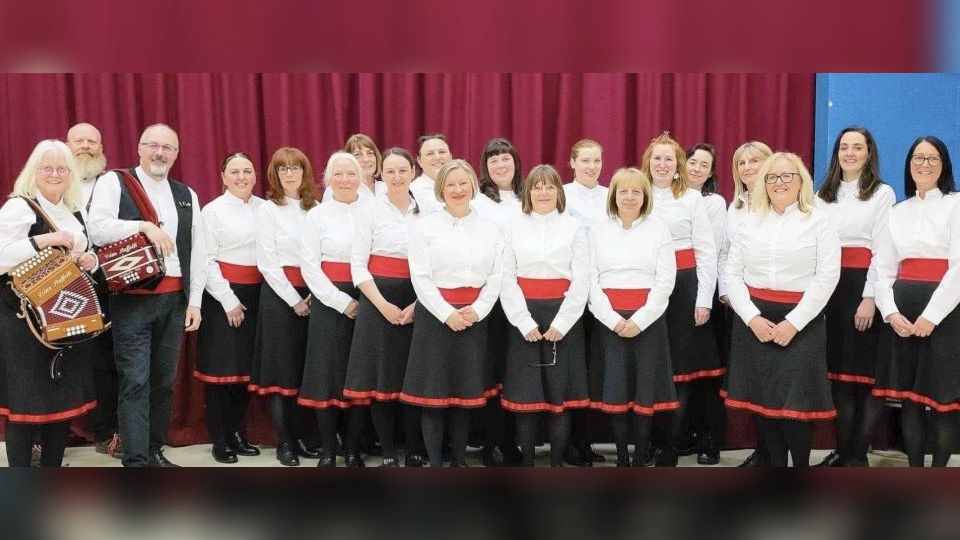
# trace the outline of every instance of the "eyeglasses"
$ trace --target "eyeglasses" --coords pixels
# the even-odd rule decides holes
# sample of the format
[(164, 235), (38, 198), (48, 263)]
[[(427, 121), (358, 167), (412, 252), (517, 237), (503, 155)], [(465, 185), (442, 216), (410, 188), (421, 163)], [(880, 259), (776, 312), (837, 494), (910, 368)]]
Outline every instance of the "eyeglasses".
[(800, 176), (800, 173), (794, 172), (786, 172), (779, 174), (766, 174), (764, 177), (765, 182), (768, 184), (774, 184), (779, 179), (785, 184), (791, 183), (795, 178)]
[(303, 168), (297, 164), (293, 166), (280, 166), (276, 169), (279, 175), (283, 175), (289, 173), (295, 173), (302, 172)]
[(151, 152), (155, 152), (160, 148), (164, 153), (171, 154), (177, 152), (179, 148), (166, 144), (162, 145), (158, 143), (154, 142), (141, 142), (140, 145), (148, 148)]
[(56, 172), (59, 176), (66, 176), (71, 170), (67, 167), (63, 166), (55, 167), (48, 165), (44, 165), (42, 166), (38, 166), (38, 169), (46, 175), (51, 176)]
[[(539, 343), (539, 363), (527, 363), (528, 366), (533, 367), (544, 367), (555, 366), (557, 363), (557, 347), (556, 342), (549, 342), (545, 340), (541, 340)], [(545, 344), (550, 343), (552, 347), (552, 354), (545, 351)], [(550, 361), (548, 362), (548, 357), (550, 357)]]
[(923, 165), (926, 160), (931, 166), (935, 166), (941, 163), (941, 157), (937, 155), (924, 156), (920, 154), (914, 154), (911, 158), (911, 162), (916, 165)]

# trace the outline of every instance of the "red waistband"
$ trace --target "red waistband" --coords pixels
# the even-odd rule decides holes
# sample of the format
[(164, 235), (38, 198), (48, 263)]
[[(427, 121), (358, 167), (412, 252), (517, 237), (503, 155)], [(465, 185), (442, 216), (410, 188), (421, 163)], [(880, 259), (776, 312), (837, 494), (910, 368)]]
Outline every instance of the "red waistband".
[(861, 247), (841, 247), (841, 268), (868, 269), (871, 263), (872, 253), (869, 248)]
[(534, 300), (539, 300), (560, 299), (564, 297), (564, 293), (569, 289), (570, 281), (564, 278), (550, 279), (540, 279), (517, 277), (517, 282), (522, 292), (525, 299)]
[(636, 311), (645, 305), (647, 301), (650, 289), (621, 289), (605, 288), (603, 291), (610, 301), (613, 309), (623, 311)]
[(676, 263), (677, 270), (696, 268), (695, 250), (692, 248), (688, 248), (675, 251)]
[(306, 283), (303, 278), (301, 271), (299, 267), (291, 266), (284, 266), (283, 271), (288, 281), (295, 287), (307, 287)]
[(248, 285), (260, 284), (264, 279), (256, 266), (248, 266), (229, 263), (221, 261), (217, 261), (223, 276), (227, 281), (233, 284)]
[(751, 296), (760, 299), (776, 303), (791, 304), (795, 304), (799, 303), (804, 293), (802, 292), (789, 291), (766, 289), (756, 288), (748, 286), (748, 290)]
[(161, 280), (158, 286), (152, 290), (144, 289), (132, 289), (124, 292), (125, 294), (140, 295), (155, 295), (183, 291), (183, 283), (181, 277), (174, 277), (164, 276)]
[(352, 277), (349, 263), (339, 262), (323, 261), (321, 264), (321, 269), (323, 272), (331, 282), (339, 282), (352, 283)]
[(455, 305), (468, 305), (474, 303), (478, 298), (481, 290), (480, 288), (464, 287), (450, 289), (438, 288), (443, 298), (449, 303)]
[(410, 272), (407, 259), (377, 255), (370, 255), (368, 262), (368, 271), (375, 276), (390, 278), (397, 278), (410, 279)]
[(909, 258), (901, 260), (898, 274), (898, 278), (907, 281), (940, 282), (950, 266), (947, 259), (929, 259)]

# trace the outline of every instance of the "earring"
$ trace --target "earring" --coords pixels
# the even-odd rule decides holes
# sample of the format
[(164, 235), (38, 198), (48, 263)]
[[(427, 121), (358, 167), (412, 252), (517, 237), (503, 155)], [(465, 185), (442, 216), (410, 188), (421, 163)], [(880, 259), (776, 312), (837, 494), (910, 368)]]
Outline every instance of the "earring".
[(675, 172), (673, 176), (673, 179), (676, 180), (680, 178), (680, 176), (678, 172)]

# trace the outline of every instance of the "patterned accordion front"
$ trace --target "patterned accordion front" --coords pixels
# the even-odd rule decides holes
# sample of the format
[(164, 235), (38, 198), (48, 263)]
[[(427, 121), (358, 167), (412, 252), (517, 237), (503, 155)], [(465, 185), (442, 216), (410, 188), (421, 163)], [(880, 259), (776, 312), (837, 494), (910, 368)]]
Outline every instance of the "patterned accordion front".
[(100, 266), (106, 278), (108, 289), (112, 294), (135, 288), (150, 288), (158, 283), (165, 274), (165, 265), (156, 248), (143, 233), (137, 233), (113, 243), (100, 247), (96, 251)]
[(70, 342), (81, 341), (90, 334), (94, 335), (105, 327), (103, 312), (95, 290), (93, 279), (76, 264), (65, 250), (47, 247), (9, 272), (11, 287), (33, 314), (23, 314), (28, 317), (33, 316), (44, 341), (54, 344), (66, 340)]

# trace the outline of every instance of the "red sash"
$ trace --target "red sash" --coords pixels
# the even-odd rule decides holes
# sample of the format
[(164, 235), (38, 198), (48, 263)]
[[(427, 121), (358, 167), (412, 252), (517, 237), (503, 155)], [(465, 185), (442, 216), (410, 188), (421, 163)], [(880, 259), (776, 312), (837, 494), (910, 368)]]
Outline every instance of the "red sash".
[(263, 278), (256, 266), (248, 266), (229, 263), (221, 261), (217, 261), (223, 276), (229, 283), (243, 285), (253, 285), (262, 283)]
[(677, 270), (697, 268), (696, 267), (695, 249), (691, 248), (675, 250), (676, 264)]
[(141, 295), (155, 295), (183, 291), (183, 283), (181, 277), (176, 277), (164, 276), (155, 289), (131, 289), (123, 292), (124, 294)]
[(303, 278), (301, 271), (299, 267), (291, 266), (284, 266), (283, 271), (288, 281), (295, 287), (306, 287), (307, 285)]
[(803, 296), (803, 292), (788, 291), (767, 289), (756, 288), (748, 286), (748, 290), (751, 296), (760, 299), (772, 302), (786, 304), (798, 304)]
[(450, 289), (438, 288), (444, 300), (453, 305), (469, 305), (475, 302), (478, 298), (481, 290), (480, 288), (466, 287), (459, 287), (461, 288)]
[(901, 261), (897, 278), (907, 281), (940, 282), (949, 268), (949, 262), (945, 259), (929, 259), (909, 258)]
[(408, 262), (406, 259), (377, 255), (370, 255), (368, 262), (368, 271), (375, 276), (390, 278), (397, 278), (410, 279), (410, 272)]
[(635, 311), (644, 306), (647, 301), (650, 289), (620, 289), (606, 288), (602, 290), (606, 295), (611, 303), (612, 308), (619, 311)]
[(349, 263), (324, 261), (321, 264), (321, 269), (323, 272), (331, 282), (335, 282), (352, 283), (352, 277)]
[(868, 269), (871, 263), (872, 253), (869, 248), (861, 247), (841, 247), (841, 268)]
[(570, 281), (564, 278), (550, 279), (538, 279), (517, 277), (517, 282), (522, 292), (525, 299), (532, 300), (541, 300), (560, 299), (564, 298), (564, 293), (569, 289)]

